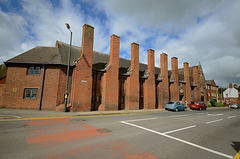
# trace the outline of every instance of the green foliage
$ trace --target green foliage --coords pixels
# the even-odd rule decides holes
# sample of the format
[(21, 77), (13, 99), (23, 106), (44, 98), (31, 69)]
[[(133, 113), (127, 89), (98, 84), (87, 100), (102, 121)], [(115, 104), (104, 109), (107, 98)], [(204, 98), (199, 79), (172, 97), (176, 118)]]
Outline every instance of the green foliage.
[(210, 100), (211, 105), (214, 107), (216, 107), (216, 102), (217, 104), (216, 100)]
[(210, 100), (210, 103), (208, 100), (208, 106), (217, 107), (221, 107), (225, 106), (225, 104), (221, 102), (216, 102), (216, 100)]
[(209, 107), (211, 107), (212, 106), (210, 101), (207, 101), (208, 108)]

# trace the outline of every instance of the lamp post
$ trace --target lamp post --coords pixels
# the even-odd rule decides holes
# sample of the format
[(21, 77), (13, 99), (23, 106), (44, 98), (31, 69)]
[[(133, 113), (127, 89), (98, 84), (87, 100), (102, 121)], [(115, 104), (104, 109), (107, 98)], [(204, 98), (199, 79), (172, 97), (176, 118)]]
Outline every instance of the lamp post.
[(70, 25), (67, 23), (65, 23), (65, 24), (67, 28), (70, 32), (70, 44), (68, 58), (67, 74), (66, 89), (65, 95), (64, 99), (65, 97), (64, 102), (64, 112), (67, 112), (67, 108), (68, 96), (68, 86), (69, 72), (70, 63), (71, 55), (71, 51), (72, 37), (72, 32), (70, 28)]

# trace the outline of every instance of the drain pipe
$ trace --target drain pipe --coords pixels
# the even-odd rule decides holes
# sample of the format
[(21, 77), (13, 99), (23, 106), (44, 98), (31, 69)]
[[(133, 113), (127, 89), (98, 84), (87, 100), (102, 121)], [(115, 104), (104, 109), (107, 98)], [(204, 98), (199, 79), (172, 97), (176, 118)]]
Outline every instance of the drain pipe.
[(40, 99), (39, 110), (41, 110), (42, 104), (43, 91), (44, 87), (45, 75), (46, 68), (44, 64), (43, 65), (43, 76), (42, 81), (41, 92)]

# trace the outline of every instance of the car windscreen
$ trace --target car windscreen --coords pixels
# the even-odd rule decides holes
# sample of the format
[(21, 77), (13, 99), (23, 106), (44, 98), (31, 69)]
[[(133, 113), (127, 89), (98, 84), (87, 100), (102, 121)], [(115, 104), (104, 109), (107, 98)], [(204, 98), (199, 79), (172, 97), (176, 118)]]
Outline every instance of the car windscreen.
[(191, 102), (191, 104), (199, 104), (196, 102)]
[(170, 101), (166, 104), (174, 104), (174, 102)]

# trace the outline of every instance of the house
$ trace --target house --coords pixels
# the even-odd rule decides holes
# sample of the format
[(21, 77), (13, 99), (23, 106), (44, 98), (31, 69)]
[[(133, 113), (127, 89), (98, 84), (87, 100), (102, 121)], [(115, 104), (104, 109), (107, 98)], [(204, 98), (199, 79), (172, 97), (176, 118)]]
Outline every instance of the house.
[(226, 103), (235, 104), (239, 104), (239, 93), (237, 89), (235, 87), (234, 89), (231, 82), (229, 85), (229, 89), (228, 87), (224, 92), (223, 90), (223, 96), (224, 100)]
[(206, 80), (206, 87), (208, 98), (208, 100), (213, 100), (213, 99), (217, 101), (219, 101), (219, 98), (218, 87), (213, 79), (211, 80)]
[[(186, 61), (183, 65), (183, 68), (178, 68), (178, 57), (171, 57), (172, 70), (168, 70), (168, 55), (162, 52), (160, 56), (161, 62), (161, 68), (155, 67), (155, 51), (151, 49), (147, 50), (148, 60), (148, 64), (139, 63), (139, 44), (135, 43), (131, 43), (131, 60), (126, 59), (119, 57), (120, 43), (120, 37), (113, 34), (110, 38), (110, 55), (94, 51), (93, 50), (94, 29), (92, 26), (85, 24), (82, 31), (82, 47), (74, 46), (71, 47), (70, 72), (68, 83), (68, 108), (72, 111), (118, 110), (129, 109), (127, 110), (146, 109), (158, 109), (164, 108), (164, 104), (170, 100), (182, 101), (184, 103), (193, 101), (207, 101), (205, 86), (202, 84), (205, 80), (201, 65), (190, 67)], [(63, 107), (67, 77), (66, 73), (68, 61), (69, 44), (57, 41), (55, 47), (46, 47), (38, 46), (5, 62), (7, 69), (5, 82), (0, 87), (0, 107), (11, 108), (38, 109), (46, 109), (55, 110)]]

